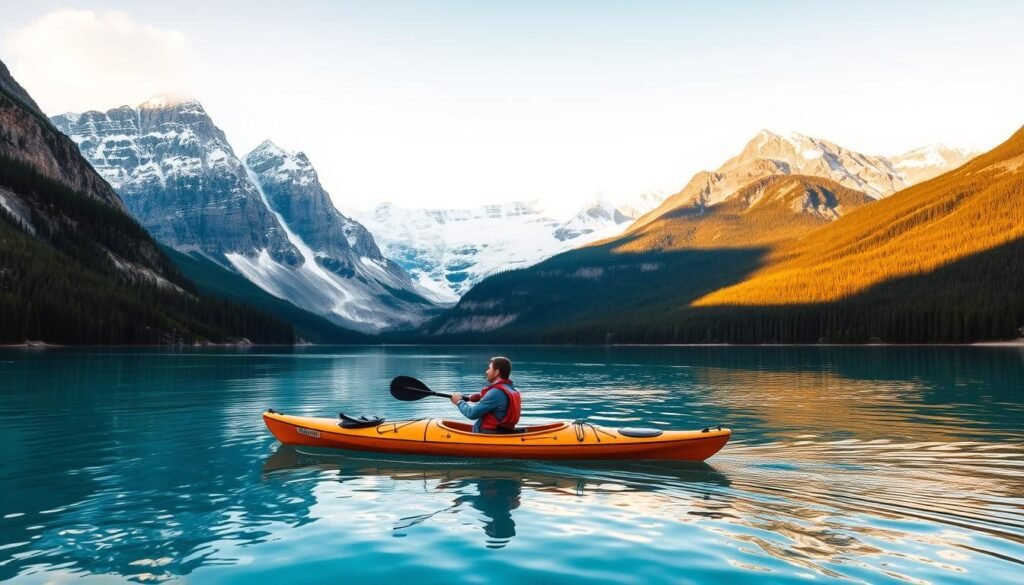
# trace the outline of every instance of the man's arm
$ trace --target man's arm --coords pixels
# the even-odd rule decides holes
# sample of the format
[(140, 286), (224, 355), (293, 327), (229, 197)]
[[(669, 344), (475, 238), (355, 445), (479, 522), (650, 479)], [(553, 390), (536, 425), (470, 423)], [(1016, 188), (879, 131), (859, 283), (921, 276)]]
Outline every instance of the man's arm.
[(502, 392), (498, 391), (491, 391), (476, 403), (472, 403), (465, 401), (460, 401), (457, 405), (461, 413), (466, 417), (472, 420), (480, 418), (486, 414), (493, 411), (503, 404), (503, 399), (507, 400)]

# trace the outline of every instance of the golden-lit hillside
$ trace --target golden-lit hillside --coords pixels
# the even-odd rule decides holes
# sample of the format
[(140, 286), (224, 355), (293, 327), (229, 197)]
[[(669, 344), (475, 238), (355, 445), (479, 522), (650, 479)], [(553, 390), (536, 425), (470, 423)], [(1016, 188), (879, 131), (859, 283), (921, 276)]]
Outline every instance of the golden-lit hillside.
[(829, 179), (798, 175), (776, 175), (755, 180), (720, 203), (709, 207), (686, 205), (669, 212), (640, 228), (603, 245), (612, 244), (610, 250), (614, 253), (748, 247), (771, 245), (803, 236), (855, 209), (874, 200), (866, 194), (844, 187)]
[(820, 303), (844, 299), (884, 282), (903, 277), (917, 276), (1024, 237), (1024, 131), (1024, 127), (1003, 144), (957, 169), (854, 212), (833, 223), (775, 250), (764, 267), (740, 283), (718, 290), (695, 301), (692, 306), (735, 305), (765, 306)]

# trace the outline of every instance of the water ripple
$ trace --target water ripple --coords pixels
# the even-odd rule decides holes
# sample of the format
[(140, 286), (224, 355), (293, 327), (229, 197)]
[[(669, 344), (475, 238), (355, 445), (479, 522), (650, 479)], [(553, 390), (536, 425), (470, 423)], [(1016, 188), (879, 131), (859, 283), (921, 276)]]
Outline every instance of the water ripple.
[(1014, 582), (1024, 563), (1024, 362), (1018, 352), (959, 348), (627, 348), (621, 349), (519, 348), (514, 358), (528, 421), (586, 418), (603, 424), (689, 428), (725, 422), (735, 430), (734, 440), (707, 464), (510, 462), (368, 457), (358, 453), (302, 452), (276, 445), (257, 417), (266, 406), (307, 415), (382, 414), (390, 418), (455, 415), (446, 401), (389, 402), (386, 385), (395, 373), (415, 375), (439, 390), (477, 390), (489, 348), (313, 348), (293, 351), (99, 351), (7, 352), (0, 364), (0, 390), (16, 408), (0, 414), (6, 439), (0, 447), (0, 580), (30, 583), (69, 580), (240, 582), (259, 580), (318, 583), (342, 574), (350, 581), (407, 575), (428, 582), (456, 576), (464, 581), (589, 580), (599, 583), (829, 579), (868, 582)]

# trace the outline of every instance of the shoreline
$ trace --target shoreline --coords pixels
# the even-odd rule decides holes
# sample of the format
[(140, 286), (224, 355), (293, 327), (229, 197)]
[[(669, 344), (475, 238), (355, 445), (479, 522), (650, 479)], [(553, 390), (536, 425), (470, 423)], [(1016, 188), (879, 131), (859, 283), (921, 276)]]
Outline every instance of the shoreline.
[(508, 347), (557, 347), (590, 348), (667, 347), (700, 348), (799, 347), (814, 348), (837, 347), (863, 348), (876, 347), (976, 347), (1024, 348), (1024, 338), (1014, 340), (959, 343), (864, 343), (860, 344), (824, 343), (754, 343), (744, 344), (722, 343), (682, 344), (667, 343), (663, 344), (552, 344), (537, 343), (533, 344), (495, 342), (491, 343), (448, 343), (444, 344), (426, 343), (380, 343), (334, 344), (299, 343), (293, 344), (223, 343), (212, 343), (191, 345), (143, 344), (117, 344), (111, 345), (91, 344), (73, 345), (34, 341), (10, 344), (0, 344), (0, 349), (50, 349), (145, 348), (187, 349), (218, 348), (262, 348), (266, 347), (287, 348), (328, 347), (491, 347), (499, 346)]

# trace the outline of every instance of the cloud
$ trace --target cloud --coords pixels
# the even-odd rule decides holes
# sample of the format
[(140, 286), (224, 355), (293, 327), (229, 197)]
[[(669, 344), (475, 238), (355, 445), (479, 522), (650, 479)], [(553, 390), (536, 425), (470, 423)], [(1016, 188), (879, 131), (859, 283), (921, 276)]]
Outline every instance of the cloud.
[(60, 9), (49, 13), (8, 35), (5, 45), (10, 71), (48, 114), (95, 109), (107, 109), (125, 104), (134, 105), (157, 93), (188, 94), (190, 90), (189, 48), (186, 37), (177, 31), (157, 28), (137, 21), (125, 12)]

